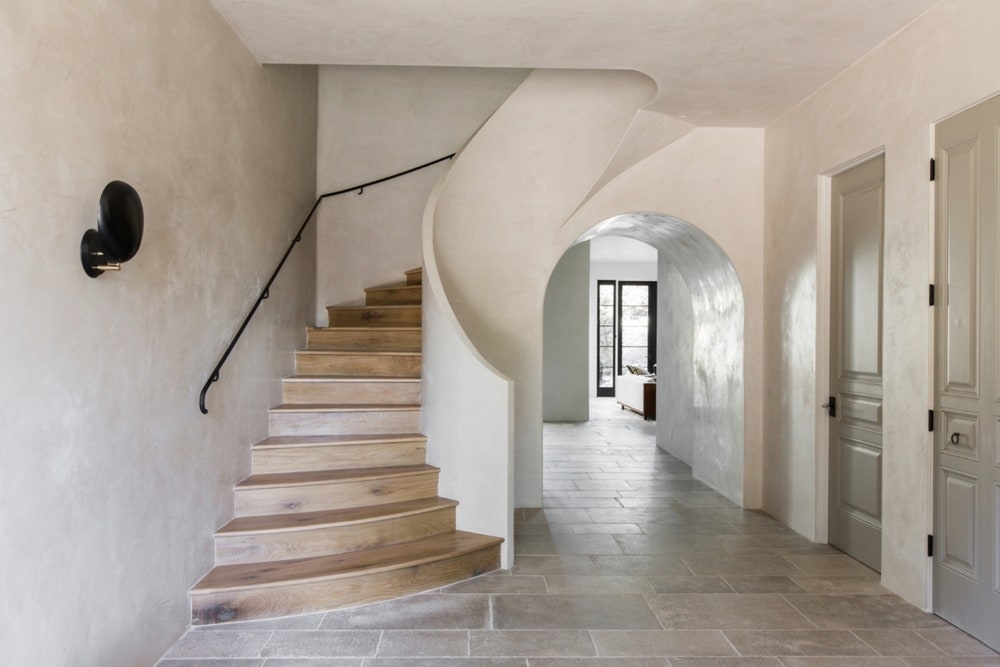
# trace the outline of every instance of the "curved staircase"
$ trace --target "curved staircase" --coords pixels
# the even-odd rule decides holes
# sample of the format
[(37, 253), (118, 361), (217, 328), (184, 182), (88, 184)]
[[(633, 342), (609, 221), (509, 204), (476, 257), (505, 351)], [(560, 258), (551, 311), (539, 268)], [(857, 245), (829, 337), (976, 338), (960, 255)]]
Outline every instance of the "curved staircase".
[(406, 284), (366, 289), (366, 306), (328, 308), (329, 327), (309, 329), (307, 349), (296, 352), (296, 374), (283, 380), (283, 404), (270, 409), (269, 437), (253, 446), (252, 474), (235, 487), (235, 518), (216, 532), (216, 565), (192, 590), (192, 623), (198, 625), (298, 614), (374, 602), (438, 587), (499, 568), (501, 539), (455, 530), (455, 501), (437, 497), (438, 469), (425, 464), (426, 438), (419, 434), (421, 413), (421, 269), (406, 272)]

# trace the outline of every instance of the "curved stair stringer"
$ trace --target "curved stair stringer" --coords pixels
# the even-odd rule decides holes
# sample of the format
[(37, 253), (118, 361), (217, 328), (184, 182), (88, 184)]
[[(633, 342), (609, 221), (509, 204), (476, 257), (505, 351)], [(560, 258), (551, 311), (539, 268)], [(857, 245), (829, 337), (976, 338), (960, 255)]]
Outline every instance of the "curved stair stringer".
[(513, 439), (514, 448), (506, 463), (515, 460), (513, 497), (515, 506), (541, 506), (541, 333), (538, 320), (549, 275), (565, 249), (552, 242), (563, 224), (615, 166), (615, 155), (629, 143), (623, 141), (636, 125), (636, 114), (654, 93), (654, 84), (641, 73), (622, 71), (534, 70), (489, 119), (454, 160), (425, 215), (424, 240), (425, 266), (433, 259), (435, 279), (441, 284), (438, 296), (447, 303), (470, 345), (495, 369), (515, 382)]

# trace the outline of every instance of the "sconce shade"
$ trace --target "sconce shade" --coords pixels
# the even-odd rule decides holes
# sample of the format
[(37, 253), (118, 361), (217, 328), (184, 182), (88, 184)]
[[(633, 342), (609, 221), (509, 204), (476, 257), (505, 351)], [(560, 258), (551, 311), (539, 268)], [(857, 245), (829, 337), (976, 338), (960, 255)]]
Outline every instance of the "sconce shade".
[(104, 189), (99, 201), (97, 229), (88, 229), (81, 242), (81, 259), (84, 270), (89, 277), (96, 278), (105, 271), (119, 271), (122, 263), (129, 260), (137, 253), (142, 239), (144, 224), (143, 210), (140, 197), (133, 187), (122, 181), (111, 181)]
[(118, 262), (125, 262), (132, 258), (138, 250), (142, 239), (144, 224), (142, 203), (138, 194), (134, 188), (125, 182), (116, 180), (107, 184), (102, 193), (99, 204), (98, 223), (98, 232), (103, 250), (110, 260)]

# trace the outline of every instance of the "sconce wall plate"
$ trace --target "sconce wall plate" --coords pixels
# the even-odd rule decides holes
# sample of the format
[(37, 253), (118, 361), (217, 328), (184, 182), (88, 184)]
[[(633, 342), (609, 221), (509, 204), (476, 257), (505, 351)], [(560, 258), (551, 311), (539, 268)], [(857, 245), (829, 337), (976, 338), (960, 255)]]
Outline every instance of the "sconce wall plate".
[(125, 182), (116, 180), (108, 183), (101, 195), (99, 205), (97, 229), (88, 229), (81, 242), (81, 259), (84, 270), (89, 277), (96, 278), (105, 271), (119, 271), (122, 264), (132, 258), (137, 252), (141, 243), (144, 226), (143, 210), (140, 197), (133, 187)]

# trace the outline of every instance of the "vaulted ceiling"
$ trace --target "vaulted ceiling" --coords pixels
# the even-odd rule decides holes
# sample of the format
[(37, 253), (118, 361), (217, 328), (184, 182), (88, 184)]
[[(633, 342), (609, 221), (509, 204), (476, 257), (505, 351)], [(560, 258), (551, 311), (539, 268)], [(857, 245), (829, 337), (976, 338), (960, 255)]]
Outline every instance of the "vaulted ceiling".
[(635, 69), (651, 77), (659, 88), (649, 108), (697, 125), (765, 126), (939, 1), (930, 0), (212, 0), (222, 14), (243, 38), (262, 63), (601, 69)]

